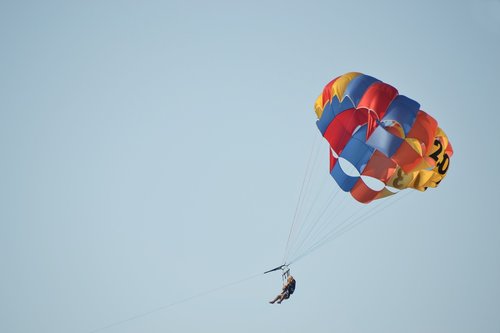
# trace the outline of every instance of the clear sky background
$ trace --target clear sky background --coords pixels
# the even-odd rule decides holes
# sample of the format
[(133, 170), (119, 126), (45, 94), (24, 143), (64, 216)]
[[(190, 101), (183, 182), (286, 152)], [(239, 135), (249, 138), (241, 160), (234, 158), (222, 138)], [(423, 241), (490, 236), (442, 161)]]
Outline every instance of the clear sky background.
[[(499, 154), (500, 1), (383, 1), (1, 1), (0, 14), (0, 332), (86, 333), (167, 305), (166, 309), (101, 331), (106, 332), (302, 332), (459, 333), (500, 332), (500, 220), (498, 216)], [(409, 195), (292, 266), (298, 289), (290, 301), (278, 306), (266, 303), (280, 290), (280, 274), (265, 275), (180, 303), (176, 302), (260, 273), (281, 264), (311, 145), (319, 134), (315, 126), (314, 100), (329, 80), (348, 71), (361, 71), (396, 86), (401, 93), (419, 101), (447, 133), (455, 151), (447, 177), (438, 189)], [(320, 158), (327, 173), (327, 149)]]

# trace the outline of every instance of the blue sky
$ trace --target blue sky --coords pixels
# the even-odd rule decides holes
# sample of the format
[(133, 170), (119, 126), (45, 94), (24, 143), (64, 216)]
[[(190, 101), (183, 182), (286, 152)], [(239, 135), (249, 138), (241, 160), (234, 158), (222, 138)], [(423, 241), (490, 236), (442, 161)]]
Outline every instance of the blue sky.
[[(107, 329), (102, 332), (268, 332), (285, 329), (289, 332), (500, 332), (500, 230), (497, 205), (499, 179), (497, 175), (500, 116), (495, 101), (500, 73), (500, 1), (402, 1), (258, 1), (254, 2), (132, 1), (69, 2), (65, 1), (3, 1), (0, 5), (0, 258), (0, 332), (88, 332), (260, 273), (281, 263), (311, 146), (318, 137), (313, 109), (314, 100), (329, 80), (348, 71), (360, 71), (396, 86), (401, 93), (420, 102), (422, 109), (434, 116), (450, 138), (455, 151), (448, 175), (437, 190), (410, 194), (291, 266), (298, 283), (293, 299), (279, 306), (266, 303), (280, 290), (280, 274), (261, 276)], [(317, 162), (327, 170), (328, 158), (326, 149)], [(339, 194), (339, 205), (356, 207)]]

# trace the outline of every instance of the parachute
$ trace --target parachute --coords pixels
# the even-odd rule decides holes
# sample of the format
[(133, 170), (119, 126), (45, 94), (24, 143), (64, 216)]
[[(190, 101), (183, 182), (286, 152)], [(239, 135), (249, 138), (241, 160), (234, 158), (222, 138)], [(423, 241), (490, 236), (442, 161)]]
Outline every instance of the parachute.
[[(321, 144), (318, 150), (316, 143), (311, 151), (288, 237), (282, 262), (285, 266), (293, 263), (352, 229), (415, 191), (402, 191), (408, 189), (422, 191), (437, 187), (447, 174), (453, 152), (452, 146), (445, 133), (432, 116), (421, 110), (419, 103), (398, 93), (396, 88), (373, 77), (355, 71), (335, 78), (326, 85), (313, 106), (317, 117), (316, 125), (324, 139), (316, 135)], [(319, 153), (329, 148), (329, 172), (316, 172), (328, 165), (327, 156)], [(348, 191), (351, 196), (337, 194)], [(331, 186), (335, 181), (338, 186)], [(400, 192), (405, 194), (393, 195)]]
[(397, 89), (373, 77), (355, 72), (351, 72), (335, 78), (325, 86), (315, 103), (315, 110), (317, 117), (317, 127), (330, 146), (330, 174), (343, 191), (348, 192), (359, 202), (366, 203), (395, 194), (398, 190), (413, 189), (424, 191), (430, 187), (436, 187), (446, 175), (453, 152), (452, 146), (444, 132), (433, 117), (421, 110), (419, 103), (398, 93)]

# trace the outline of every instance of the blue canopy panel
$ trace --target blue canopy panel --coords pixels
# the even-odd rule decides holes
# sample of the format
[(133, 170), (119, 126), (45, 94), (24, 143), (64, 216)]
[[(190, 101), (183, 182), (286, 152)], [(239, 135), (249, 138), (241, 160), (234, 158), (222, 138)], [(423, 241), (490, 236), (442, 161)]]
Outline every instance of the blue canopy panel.
[(358, 140), (359, 141), (365, 142), (366, 140), (366, 136), (368, 128), (368, 125), (366, 124), (361, 126), (360, 126), (354, 130), (352, 136), (353, 138)]
[(369, 146), (382, 152), (385, 156), (390, 157), (395, 153), (400, 146), (404, 140), (394, 135), (389, 132), (380, 124), (373, 132), (369, 138), (366, 142)]
[[(355, 168), (361, 174), (373, 154), (375, 149), (369, 146), (365, 142), (366, 130), (367, 126), (363, 125), (350, 139), (342, 151), (339, 157), (349, 161)], [(345, 173), (340, 166), (340, 163), (337, 162), (331, 172), (331, 174), (341, 189), (348, 192), (352, 189), (360, 177), (358, 176), (351, 176)]]
[(398, 95), (390, 104), (387, 111), (384, 116), (382, 120), (390, 120), (397, 121), (402, 127), (406, 137), (407, 133), (408, 134), (412, 127), (416, 118), (416, 115), (420, 108), (420, 104), (417, 102), (407, 97), (402, 95)]
[(358, 76), (351, 81), (349, 83), (344, 93), (344, 97), (349, 97), (356, 108), (359, 103), (362, 97), (368, 88), (375, 83), (380, 81), (375, 78), (364, 74)]
[(337, 162), (331, 172), (331, 175), (343, 191), (348, 192), (352, 189), (360, 177), (353, 177), (346, 174), (341, 168), (339, 163)]
[(321, 118), (316, 122), (319, 129), (323, 136), (330, 124), (337, 115), (345, 110), (353, 108), (353, 104), (348, 98), (344, 98), (344, 99), (341, 103), (336, 95), (332, 100), (324, 106), (323, 112)]

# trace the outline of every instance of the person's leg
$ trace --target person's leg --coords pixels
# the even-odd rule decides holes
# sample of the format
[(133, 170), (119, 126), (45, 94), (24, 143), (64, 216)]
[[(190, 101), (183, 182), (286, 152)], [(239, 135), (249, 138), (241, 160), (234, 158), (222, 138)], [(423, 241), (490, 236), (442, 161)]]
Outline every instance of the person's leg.
[(280, 293), (279, 295), (278, 295), (271, 301), (268, 303), (274, 304), (279, 298), (280, 300), (281, 295)]
[(284, 293), (279, 295), (279, 299), (277, 303), (280, 304), (281, 304), (282, 301), (289, 298), (288, 293)]

